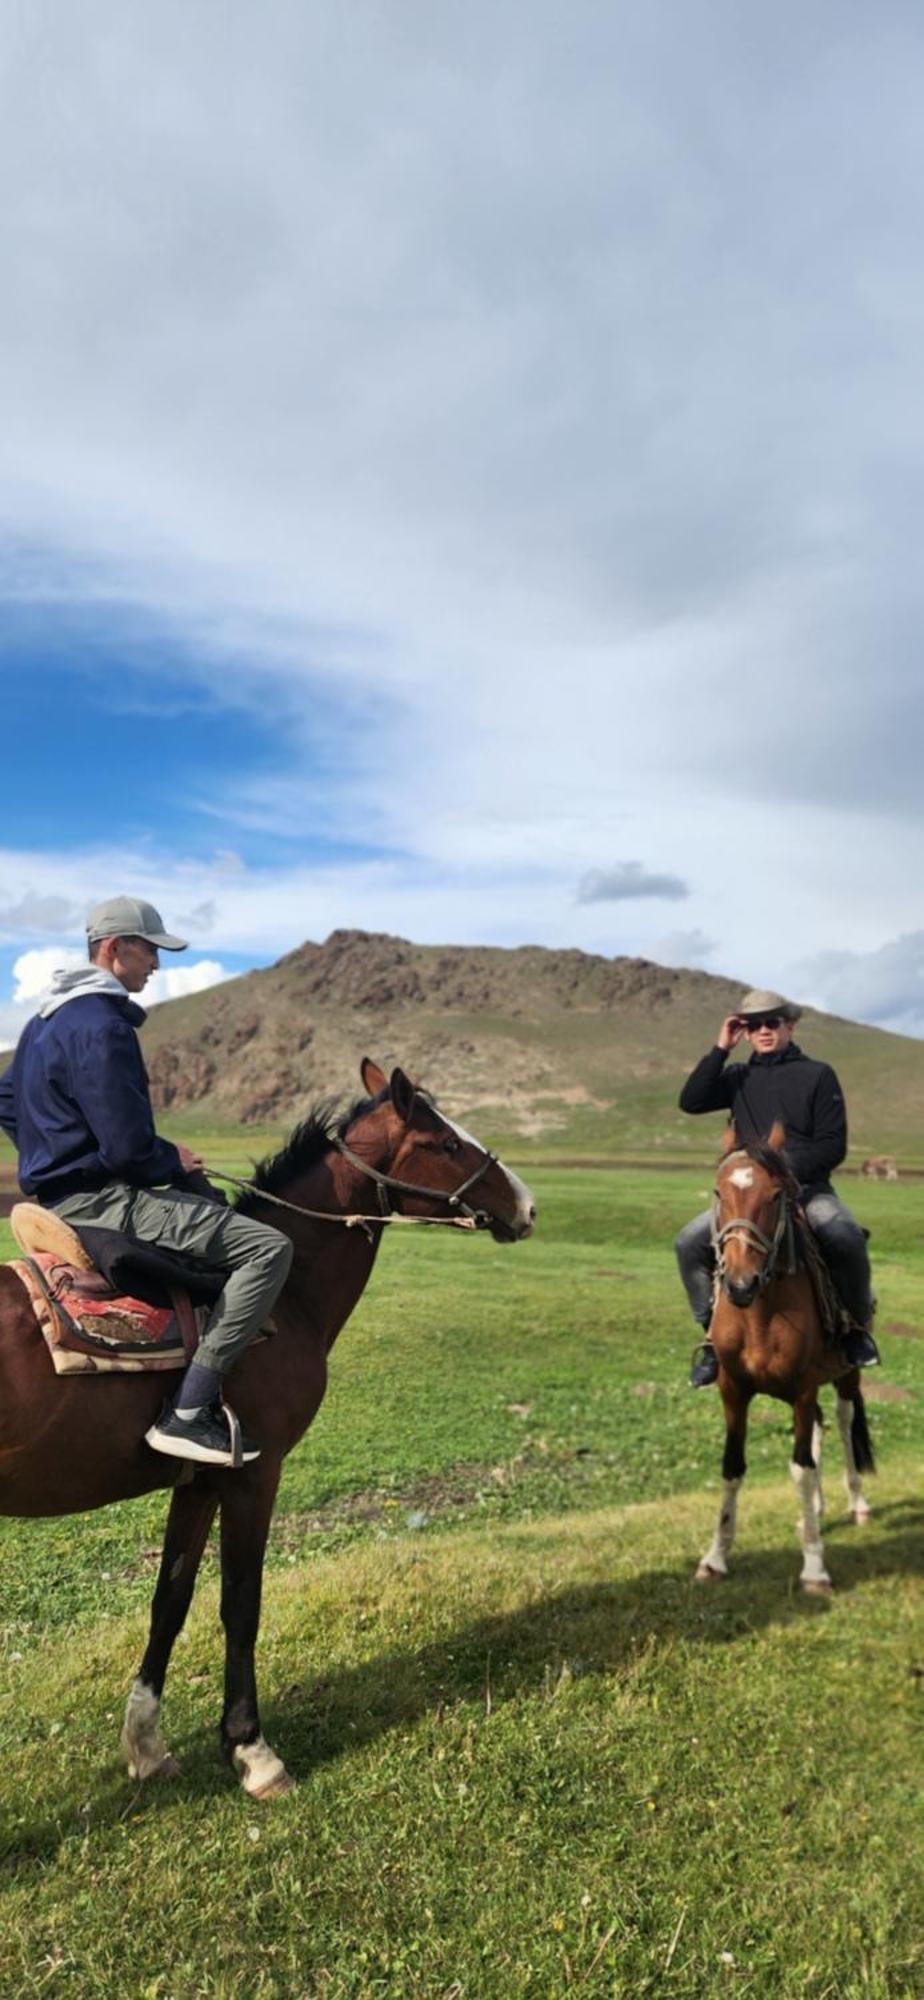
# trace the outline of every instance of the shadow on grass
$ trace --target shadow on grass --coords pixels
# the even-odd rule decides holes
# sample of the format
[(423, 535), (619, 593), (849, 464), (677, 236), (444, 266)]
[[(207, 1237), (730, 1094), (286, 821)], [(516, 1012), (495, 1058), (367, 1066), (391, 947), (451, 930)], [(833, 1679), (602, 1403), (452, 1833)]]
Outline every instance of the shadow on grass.
[[(513, 1611), (485, 1617), (419, 1646), (397, 1647), (361, 1664), (296, 1684), (264, 1701), (265, 1732), (297, 1778), (387, 1734), (458, 1704), (478, 1703), (483, 1713), (523, 1696), (551, 1691), (563, 1670), (577, 1677), (608, 1677), (658, 1675), (660, 1653), (679, 1645), (691, 1649), (725, 1645), (764, 1629), (793, 1626), (829, 1614), (830, 1600), (806, 1596), (798, 1589), (798, 1549), (792, 1542), (786, 1549), (738, 1553), (726, 1584), (695, 1586), (690, 1565), (555, 1591)], [(7, 1875), (52, 1859), (60, 1847), (117, 1823), (186, 1798), (199, 1804), (228, 1789), (212, 1731), (204, 1729), (177, 1747), (184, 1766), (180, 1784), (131, 1788), (127, 1776), (104, 1771), (87, 1815), (73, 1798), (42, 1823), (0, 1834), (0, 1869)], [(838, 1599), (873, 1580), (924, 1574), (924, 1503), (905, 1499), (881, 1510), (876, 1521), (895, 1520), (895, 1529), (867, 1540), (844, 1522), (833, 1519), (825, 1534), (838, 1540), (832, 1563)], [(169, 1681), (166, 1722), (169, 1736)]]

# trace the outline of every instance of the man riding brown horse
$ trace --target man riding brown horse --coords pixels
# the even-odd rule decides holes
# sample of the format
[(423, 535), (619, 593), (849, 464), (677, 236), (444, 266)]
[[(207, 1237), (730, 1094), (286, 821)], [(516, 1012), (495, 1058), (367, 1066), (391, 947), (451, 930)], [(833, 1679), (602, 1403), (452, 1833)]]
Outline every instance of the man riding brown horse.
[[(847, 1366), (874, 1366), (880, 1359), (871, 1329), (873, 1311), (868, 1254), (863, 1230), (831, 1186), (830, 1175), (843, 1162), (847, 1147), (846, 1111), (838, 1079), (831, 1066), (807, 1057), (791, 1038), (802, 1010), (775, 992), (752, 990), (744, 995), (738, 1012), (723, 1020), (716, 1043), (689, 1075), (679, 1098), (680, 1109), (694, 1115), (725, 1109), (743, 1142), (764, 1139), (776, 1123), (785, 1130), (785, 1157), (799, 1184), (802, 1209), (827, 1262), (850, 1323), (840, 1342)], [(694, 1357), (691, 1379), (693, 1387), (709, 1386), (717, 1380), (717, 1357), (708, 1335), (712, 1315), (715, 1262), (712, 1239), (712, 1211), (706, 1210), (682, 1229), (675, 1246), (682, 1278), (695, 1320), (706, 1336)], [(749, 1062), (728, 1065), (727, 1057), (745, 1035), (752, 1046)]]
[[(262, 1326), (288, 1275), (294, 1249), (286, 1236), (208, 1196), (199, 1155), (157, 1136), (137, 1033), (146, 1015), (130, 996), (141, 991), (159, 963), (158, 950), (182, 951), (187, 942), (166, 932), (156, 909), (135, 897), (118, 896), (92, 909), (87, 924), (89, 966), (55, 975), (49, 996), (23, 1033), (12, 1064), (0, 1081), (0, 1125), (19, 1152), (19, 1182), (26, 1196), (55, 1211), (76, 1229), (103, 1230), (208, 1267), (223, 1283), (194, 1356), (173, 1401), (146, 1433), (148, 1445), (169, 1456), (223, 1466), (238, 1464), (220, 1395), (222, 1380)], [(242, 1439), (243, 1461), (258, 1457), (257, 1445)]]

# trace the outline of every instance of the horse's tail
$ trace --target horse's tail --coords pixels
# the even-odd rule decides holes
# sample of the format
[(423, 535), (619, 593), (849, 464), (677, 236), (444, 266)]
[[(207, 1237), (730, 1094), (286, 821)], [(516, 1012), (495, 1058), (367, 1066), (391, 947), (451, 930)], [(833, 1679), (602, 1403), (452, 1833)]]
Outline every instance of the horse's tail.
[(851, 1443), (855, 1465), (858, 1473), (874, 1472), (876, 1468), (872, 1440), (868, 1424), (864, 1399), (861, 1389), (858, 1387), (852, 1399), (853, 1409), (851, 1424)]

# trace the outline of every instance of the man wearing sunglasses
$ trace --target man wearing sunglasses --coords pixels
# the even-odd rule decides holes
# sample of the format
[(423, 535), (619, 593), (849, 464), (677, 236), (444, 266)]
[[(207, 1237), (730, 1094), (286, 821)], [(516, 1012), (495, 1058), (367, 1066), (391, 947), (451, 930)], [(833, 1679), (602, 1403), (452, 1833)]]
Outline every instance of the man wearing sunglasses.
[[(840, 1343), (846, 1359), (851, 1366), (874, 1366), (880, 1359), (871, 1331), (873, 1307), (865, 1233), (831, 1186), (830, 1175), (845, 1158), (847, 1146), (846, 1109), (837, 1076), (830, 1066), (807, 1057), (792, 1039), (801, 1010), (778, 994), (754, 989), (744, 995), (738, 1012), (724, 1019), (716, 1043), (689, 1075), (678, 1100), (683, 1111), (696, 1115), (726, 1109), (743, 1142), (765, 1140), (775, 1122), (781, 1122), (786, 1132), (785, 1155), (800, 1185), (802, 1205), (851, 1320), (851, 1330)], [(712, 1316), (714, 1261), (711, 1237), (711, 1211), (707, 1210), (682, 1229), (675, 1246), (682, 1278), (694, 1317), (706, 1337), (694, 1357), (691, 1379), (693, 1387), (708, 1386), (717, 1380), (717, 1357), (707, 1334)], [(752, 1051), (747, 1063), (728, 1064), (727, 1057), (745, 1036)]]

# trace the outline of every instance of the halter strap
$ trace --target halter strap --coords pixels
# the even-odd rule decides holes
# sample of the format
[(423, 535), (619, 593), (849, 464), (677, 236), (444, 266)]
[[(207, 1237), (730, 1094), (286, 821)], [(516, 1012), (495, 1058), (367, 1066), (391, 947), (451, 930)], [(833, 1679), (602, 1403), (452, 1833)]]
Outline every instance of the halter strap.
[(763, 1252), (763, 1261), (756, 1277), (759, 1291), (765, 1290), (775, 1274), (784, 1240), (786, 1247), (786, 1268), (790, 1273), (796, 1269), (795, 1239), (792, 1206), (785, 1186), (780, 1184), (777, 1190), (780, 1199), (778, 1216), (773, 1235), (769, 1235), (747, 1217), (733, 1217), (721, 1227), (717, 1226), (719, 1198), (716, 1194), (711, 1220), (711, 1240), (716, 1260), (716, 1283), (721, 1284), (726, 1268), (724, 1245), (732, 1235), (741, 1234), (756, 1248)]
[[(498, 1156), (488, 1149), (481, 1149), (482, 1159), (470, 1176), (455, 1190), (451, 1192), (412, 1184), (381, 1172), (349, 1148), (342, 1139), (335, 1136), (331, 1143), (339, 1153), (375, 1184), (383, 1218), (403, 1215), (388, 1198), (394, 1194), (439, 1201), (477, 1225), (485, 1226), (490, 1219), (483, 1210), (477, 1210), (464, 1201), (463, 1197), (482, 1179)], [(405, 1217), (409, 1222), (416, 1218)]]

